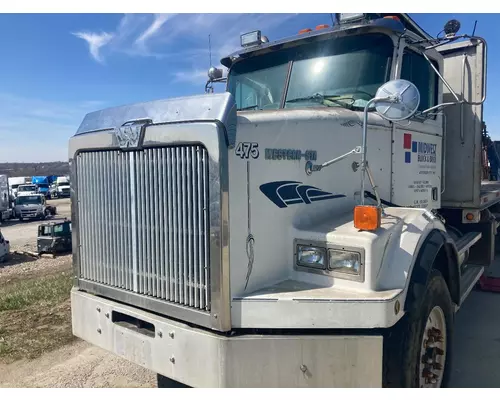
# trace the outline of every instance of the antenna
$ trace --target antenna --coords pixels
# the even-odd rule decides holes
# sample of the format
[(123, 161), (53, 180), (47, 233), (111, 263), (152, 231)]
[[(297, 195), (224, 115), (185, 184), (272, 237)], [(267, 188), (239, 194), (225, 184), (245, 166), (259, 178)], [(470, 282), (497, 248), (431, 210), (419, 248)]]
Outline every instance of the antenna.
[(477, 20), (475, 20), (473, 31), (471, 36), (474, 36), (477, 25)]
[(212, 65), (212, 61), (211, 44), (211, 34), (208, 35), (209, 45), (209, 52), (210, 68)]

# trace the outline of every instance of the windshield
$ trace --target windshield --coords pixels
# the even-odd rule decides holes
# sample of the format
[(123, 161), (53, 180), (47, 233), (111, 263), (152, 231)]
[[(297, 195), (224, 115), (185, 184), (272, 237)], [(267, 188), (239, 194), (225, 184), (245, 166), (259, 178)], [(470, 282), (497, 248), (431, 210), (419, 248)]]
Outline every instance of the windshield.
[(20, 196), (22, 197), (18, 197), (15, 202), (17, 206), (18, 205), (36, 204), (40, 204), (42, 203), (42, 199), (41, 196)]
[(18, 189), (18, 191), (23, 192), (35, 191), (37, 190), (37, 186), (33, 185), (28, 185), (30, 186), (20, 186)]
[(17, 189), (19, 186), (19, 184), (14, 184), (12, 185), (11, 186), (12, 189)]
[(41, 184), (37, 184), (38, 187), (44, 189), (48, 188), (48, 184), (42, 183)]
[[(382, 34), (365, 34), (356, 36), (350, 36), (317, 42), (260, 56), (236, 64), (229, 73), (228, 88), (235, 98), (239, 110), (252, 109), (278, 109), (286, 87), (285, 108), (298, 107), (322, 107), (340, 106), (352, 108), (362, 108), (375, 94), (380, 85), (389, 80), (393, 53), (393, 44), (391, 38)], [(287, 77), (291, 61), (291, 72), (287, 83)]]

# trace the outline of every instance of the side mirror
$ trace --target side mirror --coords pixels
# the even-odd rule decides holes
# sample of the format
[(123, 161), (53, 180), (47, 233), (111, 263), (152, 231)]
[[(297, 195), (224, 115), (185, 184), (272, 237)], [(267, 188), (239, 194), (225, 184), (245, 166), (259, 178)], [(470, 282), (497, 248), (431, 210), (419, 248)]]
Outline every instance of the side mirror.
[(420, 94), (416, 86), (407, 80), (399, 79), (387, 82), (378, 89), (375, 97), (372, 101), (374, 102), (376, 111), (384, 118), (390, 121), (402, 121), (410, 118), (417, 112), (420, 102)]
[(223, 72), (222, 70), (212, 66), (212, 67), (209, 68), (208, 72), (208, 76), (211, 82), (218, 79), (221, 79), (223, 76)]
[(459, 21), (455, 19), (452, 19), (446, 23), (443, 30), (445, 34), (446, 37), (454, 37), (458, 32), (460, 29), (461, 25)]

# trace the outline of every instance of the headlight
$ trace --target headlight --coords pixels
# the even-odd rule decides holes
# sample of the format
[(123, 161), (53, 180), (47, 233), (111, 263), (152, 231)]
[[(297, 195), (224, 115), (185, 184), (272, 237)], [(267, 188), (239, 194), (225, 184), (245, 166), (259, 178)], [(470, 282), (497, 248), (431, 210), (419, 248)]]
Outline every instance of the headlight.
[(326, 252), (324, 248), (317, 247), (313, 246), (303, 245), (297, 245), (297, 264), (303, 266), (312, 268), (325, 269), (325, 264)]
[(361, 267), (361, 254), (356, 252), (347, 251), (341, 250), (335, 250), (331, 249), (328, 251), (329, 257), (328, 269), (331, 271), (355, 275), (360, 275)]

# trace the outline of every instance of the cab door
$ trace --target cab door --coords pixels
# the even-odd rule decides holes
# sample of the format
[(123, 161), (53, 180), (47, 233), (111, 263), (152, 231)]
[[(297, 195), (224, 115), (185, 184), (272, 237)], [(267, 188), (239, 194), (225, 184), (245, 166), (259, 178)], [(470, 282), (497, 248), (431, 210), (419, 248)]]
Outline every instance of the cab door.
[[(442, 153), (442, 116), (426, 114), (424, 118), (418, 116), (394, 125), (392, 168), (392, 202), (400, 206), (433, 209), (440, 208), (441, 193)], [(432, 67), (422, 54), (415, 49), (407, 47), (403, 50), (402, 58), (400, 62), (400, 78), (412, 82), (418, 88), (420, 95), (420, 102), (417, 114), (438, 104), (440, 98), (439, 87), (439, 78)], [(439, 64), (433, 61), (435, 67), (439, 69)]]

